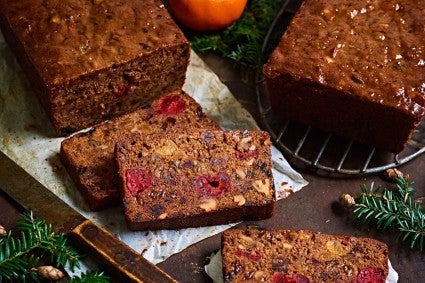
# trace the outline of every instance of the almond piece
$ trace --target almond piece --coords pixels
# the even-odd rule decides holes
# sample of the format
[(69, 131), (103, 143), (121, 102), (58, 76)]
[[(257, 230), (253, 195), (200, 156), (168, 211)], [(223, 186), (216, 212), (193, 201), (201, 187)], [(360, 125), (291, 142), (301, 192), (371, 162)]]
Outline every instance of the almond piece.
[(159, 215), (158, 218), (159, 219), (165, 219), (168, 215), (168, 213), (163, 213)]

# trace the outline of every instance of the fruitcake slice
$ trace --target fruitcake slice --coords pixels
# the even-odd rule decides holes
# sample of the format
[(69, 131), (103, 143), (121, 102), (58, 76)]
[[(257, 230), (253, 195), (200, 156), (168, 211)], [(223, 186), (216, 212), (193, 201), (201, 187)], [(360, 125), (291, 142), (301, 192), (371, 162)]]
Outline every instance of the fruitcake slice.
[(61, 144), (60, 156), (62, 161), (90, 209), (94, 211), (100, 210), (119, 203), (119, 194), (114, 157), (114, 151), (115, 143), (119, 140), (136, 133), (146, 135), (158, 132), (183, 132), (190, 128), (211, 129), (219, 129), (219, 125), (204, 115), (200, 105), (193, 98), (181, 91), (168, 93), (150, 104), (146, 104), (136, 111), (97, 125), (90, 131), (77, 134), (63, 140)]
[(316, 282), (356, 282), (360, 283), (371, 282), (385, 282), (388, 275), (388, 249), (386, 244), (370, 238), (358, 238), (350, 236), (323, 234), (324, 233), (302, 230), (298, 231), (292, 230), (276, 230), (232, 229), (222, 233), (222, 258), (224, 282), (271, 282), (276, 283), (297, 282), (301, 283)]
[(186, 134), (180, 133), (157, 134), (146, 136), (138, 135), (117, 143), (115, 150), (115, 155), (118, 166), (121, 185), (125, 216), (129, 229), (136, 230), (175, 229), (223, 224), (245, 219), (254, 220), (271, 217), (274, 211), (275, 201), (275, 192), (271, 166), (270, 138), (268, 133), (263, 131), (200, 131), (194, 130)]

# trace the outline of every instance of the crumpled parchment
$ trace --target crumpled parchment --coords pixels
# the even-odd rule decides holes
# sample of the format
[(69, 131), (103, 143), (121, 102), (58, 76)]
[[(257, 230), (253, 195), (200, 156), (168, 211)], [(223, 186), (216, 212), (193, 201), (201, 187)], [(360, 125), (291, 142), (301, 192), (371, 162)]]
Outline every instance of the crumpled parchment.
[[(104, 227), (136, 251), (142, 253), (145, 258), (155, 264), (180, 251), (192, 244), (218, 233), (230, 227), (235, 224), (177, 230), (165, 230), (150, 232), (134, 232), (127, 229), (120, 207), (116, 207), (99, 212), (91, 212), (84, 207), (82, 199), (60, 161), (58, 155), (62, 138), (56, 138), (51, 124), (11, 52), (0, 34), (0, 149), (40, 182), (87, 218)], [(197, 100), (204, 109), (205, 113), (219, 123), (223, 129), (254, 129), (258, 127), (251, 115), (240, 105), (227, 88), (196, 54), (192, 52), (184, 90)], [(307, 184), (300, 174), (293, 170), (278, 150), (273, 147), (272, 154), (273, 172), (278, 199), (284, 198), (292, 192), (298, 191)]]

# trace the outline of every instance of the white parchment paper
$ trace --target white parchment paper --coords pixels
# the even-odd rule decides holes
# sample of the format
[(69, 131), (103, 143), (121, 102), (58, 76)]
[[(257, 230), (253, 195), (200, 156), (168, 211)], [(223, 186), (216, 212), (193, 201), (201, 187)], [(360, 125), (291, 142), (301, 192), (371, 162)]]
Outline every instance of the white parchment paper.
[[(0, 34), (0, 149), (55, 194), (86, 217), (109, 230), (120, 239), (153, 263), (159, 263), (171, 255), (180, 251), (192, 244), (218, 233), (232, 226), (228, 225), (185, 229), (174, 231), (165, 230), (152, 232), (132, 232), (127, 229), (120, 207), (113, 208), (98, 212), (91, 212), (84, 207), (82, 199), (58, 158), (59, 149), (62, 138), (55, 138), (51, 125), (12, 54)], [(196, 99), (202, 106), (206, 114), (213, 118), (225, 129), (253, 129), (258, 127), (251, 116), (232, 95), (227, 88), (196, 54), (192, 52), (190, 65), (187, 72), (187, 78), (184, 90)], [(291, 193), (299, 190), (307, 184), (300, 174), (293, 170), (278, 150), (274, 147), (272, 153), (273, 172), (278, 199), (282, 199)]]

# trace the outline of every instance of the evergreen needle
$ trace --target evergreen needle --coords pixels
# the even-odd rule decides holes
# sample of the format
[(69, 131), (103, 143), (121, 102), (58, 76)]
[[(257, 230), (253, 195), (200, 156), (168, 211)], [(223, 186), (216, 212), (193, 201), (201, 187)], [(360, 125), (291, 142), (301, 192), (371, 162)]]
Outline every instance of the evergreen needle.
[[(23, 219), (17, 223), (20, 234), (18, 238), (14, 236), (9, 232), (6, 237), (0, 239), (0, 282), (40, 282), (41, 280), (36, 270), (41, 262), (49, 262), (53, 264), (58, 268), (64, 268), (68, 263), (71, 269), (79, 266), (79, 260), (81, 257), (74, 248), (67, 243), (67, 239), (63, 233), (59, 234), (54, 233), (52, 227), (41, 220), (34, 217), (32, 212), (21, 215)], [(73, 282), (100, 282), (98, 283), (108, 282), (109, 278), (102, 273), (96, 272), (83, 273), (81, 277), (72, 278)]]
[(264, 39), (279, 9), (286, 0), (251, 0), (248, 4), (239, 20), (227, 28), (222, 31), (208, 34), (200, 34), (188, 35), (189, 40), (192, 48), (195, 52), (202, 53), (209, 51), (213, 51), (223, 57), (231, 60), (244, 67), (256, 69), (260, 67), (263, 62), (265, 54), (262, 54), (261, 50)]
[(412, 249), (416, 248), (420, 250), (424, 250), (425, 234), (425, 211), (413, 199), (415, 192), (409, 180), (403, 177), (399, 177), (395, 179), (396, 184), (394, 188), (390, 189), (380, 187), (375, 190), (373, 182), (369, 189), (365, 185), (361, 185), (361, 194), (357, 200), (353, 211), (356, 218), (360, 220), (364, 223), (374, 223), (378, 229), (382, 230), (391, 229), (396, 229), (400, 234), (401, 241), (409, 242)]

